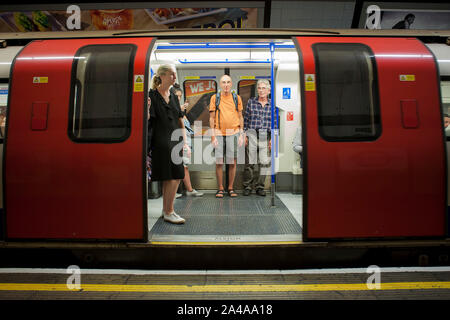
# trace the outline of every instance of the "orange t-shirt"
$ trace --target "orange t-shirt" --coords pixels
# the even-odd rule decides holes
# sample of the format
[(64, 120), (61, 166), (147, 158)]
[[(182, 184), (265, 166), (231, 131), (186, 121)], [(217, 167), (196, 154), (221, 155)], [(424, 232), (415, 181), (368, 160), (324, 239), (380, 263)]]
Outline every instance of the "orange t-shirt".
[[(237, 133), (240, 129), (244, 129), (240, 127), (240, 115), (242, 115), (243, 106), (241, 97), (238, 94), (238, 108), (239, 114), (236, 110), (236, 107), (233, 98), (232, 94), (226, 95), (221, 92), (220, 99), (220, 103), (219, 107), (220, 111), (220, 134), (223, 135), (231, 135)], [(215, 128), (219, 129), (218, 121), (219, 115), (219, 111), (216, 112), (216, 95), (211, 96), (209, 112), (215, 112), (215, 123), (214, 121)], [(216, 134), (219, 134), (219, 132), (216, 130)]]

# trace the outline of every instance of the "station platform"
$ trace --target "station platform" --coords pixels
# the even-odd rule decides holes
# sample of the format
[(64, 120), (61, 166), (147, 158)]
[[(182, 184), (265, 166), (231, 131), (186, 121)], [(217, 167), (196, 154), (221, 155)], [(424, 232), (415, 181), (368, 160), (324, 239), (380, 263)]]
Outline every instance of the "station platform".
[[(246, 300), (309, 299), (348, 300), (361, 299), (365, 300), (386, 299), (421, 299), (444, 300), (450, 299), (450, 267), (439, 267), (379, 268), (374, 267), (354, 269), (256, 270), (237, 270), (233, 271), (209, 270), (156, 270), (80, 269), (71, 265), (71, 269), (0, 269), (0, 299), (15, 300), (69, 299), (82, 300), (88, 299), (117, 300), (125, 299), (204, 300)], [(74, 276), (78, 273), (78, 279)]]

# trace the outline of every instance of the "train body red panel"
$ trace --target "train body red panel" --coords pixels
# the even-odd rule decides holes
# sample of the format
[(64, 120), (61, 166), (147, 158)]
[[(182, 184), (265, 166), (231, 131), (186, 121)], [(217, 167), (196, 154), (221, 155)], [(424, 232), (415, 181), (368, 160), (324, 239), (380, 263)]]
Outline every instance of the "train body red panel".
[(146, 239), (146, 203), (144, 199), (144, 163), (143, 159), (144, 133), (144, 90), (132, 93), (131, 133), (123, 143), (81, 143), (70, 140), (68, 131), (72, 67), (75, 53), (82, 47), (89, 45), (130, 44), (137, 47), (133, 75), (145, 75), (145, 63), (151, 38), (140, 39), (99, 39), (32, 41), (17, 57), (14, 65), (11, 92), (5, 163), (6, 169), (6, 183), (7, 238), (90, 239)]
[(307, 214), (305, 225), (308, 239), (443, 236), (445, 231), (445, 189), (446, 177), (444, 144), (442, 130), (437, 67), (432, 55), (418, 39), (374, 38), (309, 38), (297, 38), (302, 54), (305, 74), (316, 74), (316, 66), (312, 46), (317, 43), (357, 43), (367, 45), (375, 56), (378, 79), (381, 133), (374, 141), (325, 141), (319, 134), (317, 103), (317, 91), (305, 91), (306, 146), (307, 194), (305, 199)]

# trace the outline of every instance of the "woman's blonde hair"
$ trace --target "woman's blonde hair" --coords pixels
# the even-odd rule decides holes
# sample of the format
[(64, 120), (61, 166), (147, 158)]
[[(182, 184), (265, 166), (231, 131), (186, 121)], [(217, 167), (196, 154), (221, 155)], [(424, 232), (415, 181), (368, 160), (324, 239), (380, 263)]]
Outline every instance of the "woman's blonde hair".
[(151, 89), (155, 90), (161, 84), (161, 80), (160, 76), (163, 75), (165, 75), (168, 71), (172, 71), (174, 69), (173, 66), (166, 64), (158, 67), (157, 72), (156, 72), (152, 79), (151, 85)]

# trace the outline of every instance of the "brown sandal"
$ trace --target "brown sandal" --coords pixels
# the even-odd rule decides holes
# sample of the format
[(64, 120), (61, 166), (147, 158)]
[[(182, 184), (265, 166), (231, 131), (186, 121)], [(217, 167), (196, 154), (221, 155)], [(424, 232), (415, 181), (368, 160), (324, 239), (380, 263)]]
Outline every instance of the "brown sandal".
[(216, 193), (215, 197), (218, 198), (223, 198), (224, 196), (224, 190), (218, 190)]
[(236, 192), (232, 189), (228, 190), (228, 195), (231, 197), (237, 197), (238, 196)]

